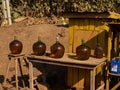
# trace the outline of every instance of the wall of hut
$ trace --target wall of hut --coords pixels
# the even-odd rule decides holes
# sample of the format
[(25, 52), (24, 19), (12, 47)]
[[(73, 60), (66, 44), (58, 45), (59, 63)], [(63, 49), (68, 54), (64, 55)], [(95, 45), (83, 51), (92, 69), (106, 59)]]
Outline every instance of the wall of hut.
[[(69, 21), (69, 40), (70, 38), (69, 43), (69, 52), (75, 53), (75, 51), (77, 46), (81, 45), (81, 39), (84, 38), (86, 45), (90, 47), (91, 49), (91, 56), (94, 56), (94, 52), (97, 42), (99, 42), (103, 48), (104, 52), (104, 56), (107, 56), (108, 54), (108, 32), (110, 28), (109, 27), (107, 24), (103, 23), (102, 19), (88, 18), (70, 18)], [(73, 68), (68, 68), (68, 72), (67, 79), (68, 85), (74, 87), (80, 87), (85, 89), (83, 90), (89, 90), (90, 86), (89, 87), (90, 83), (90, 80), (89, 82), (90, 76), (89, 78), (90, 71), (88, 70)], [(97, 68), (94, 72), (95, 72), (96, 82), (96, 88), (101, 84), (100, 80), (103, 79), (101, 75), (101, 70), (102, 72), (103, 67), (101, 67)], [(103, 76), (105, 76), (105, 73), (103, 73)]]

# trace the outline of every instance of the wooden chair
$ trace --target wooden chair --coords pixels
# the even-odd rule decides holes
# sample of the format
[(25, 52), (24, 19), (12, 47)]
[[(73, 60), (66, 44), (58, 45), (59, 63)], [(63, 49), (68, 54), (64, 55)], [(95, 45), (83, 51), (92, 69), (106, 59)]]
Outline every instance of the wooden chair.
[[(109, 73), (109, 79), (110, 81), (110, 77), (118, 77), (116, 78), (120, 79), (120, 74), (117, 74)], [(113, 86), (112, 89), (109, 90), (116, 90), (119, 86), (120, 88), (120, 80), (118, 80), (118, 83)], [(110, 86), (110, 82), (109, 80), (109, 85), (107, 86)]]

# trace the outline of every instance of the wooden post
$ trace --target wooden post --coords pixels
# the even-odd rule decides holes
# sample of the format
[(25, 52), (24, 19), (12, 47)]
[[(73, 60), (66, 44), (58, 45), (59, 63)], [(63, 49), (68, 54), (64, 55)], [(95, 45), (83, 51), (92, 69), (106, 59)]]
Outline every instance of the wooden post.
[[(108, 61), (109, 62), (111, 58), (111, 54), (112, 42), (111, 44), (112, 37), (112, 33), (110, 29), (108, 32), (108, 55), (107, 53)], [(106, 77), (107, 75), (106, 82), (106, 90), (109, 90), (109, 74), (108, 76), (109, 72), (109, 68), (107, 64), (107, 73)]]

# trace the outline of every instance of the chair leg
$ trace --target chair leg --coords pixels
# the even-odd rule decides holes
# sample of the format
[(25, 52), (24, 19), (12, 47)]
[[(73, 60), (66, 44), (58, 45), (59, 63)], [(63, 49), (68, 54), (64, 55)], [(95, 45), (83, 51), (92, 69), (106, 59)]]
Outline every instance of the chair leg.
[(18, 61), (15, 57), (14, 61), (15, 59), (15, 73), (16, 85), (16, 90), (18, 90), (18, 68), (17, 70), (18, 62)]
[(119, 82), (110, 90), (115, 90), (120, 86), (120, 82)]
[(11, 63), (11, 57), (8, 62), (8, 63), (5, 75), (4, 83), (2, 84), (6, 84), (6, 81), (8, 77), (8, 74)]
[(22, 63), (21, 63), (19, 58), (18, 57), (18, 61), (20, 72), (22, 79), (22, 83), (24, 88), (25, 86), (25, 81), (24, 83), (25, 80), (23, 75), (22, 66), (23, 66)]

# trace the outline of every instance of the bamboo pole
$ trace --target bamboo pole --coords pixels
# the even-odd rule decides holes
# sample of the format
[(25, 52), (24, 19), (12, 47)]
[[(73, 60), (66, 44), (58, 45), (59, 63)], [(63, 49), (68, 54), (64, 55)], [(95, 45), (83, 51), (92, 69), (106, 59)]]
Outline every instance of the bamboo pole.
[(8, 24), (11, 25), (12, 24), (10, 11), (9, 0), (6, 0), (7, 13)]
[(7, 20), (7, 17), (6, 6), (5, 0), (2, 0), (3, 13), (4, 14), (3, 19), (6, 20)]
[(3, 13), (3, 21), (6, 26), (6, 24), (11, 25), (12, 24), (10, 11), (9, 0), (2, 0)]

